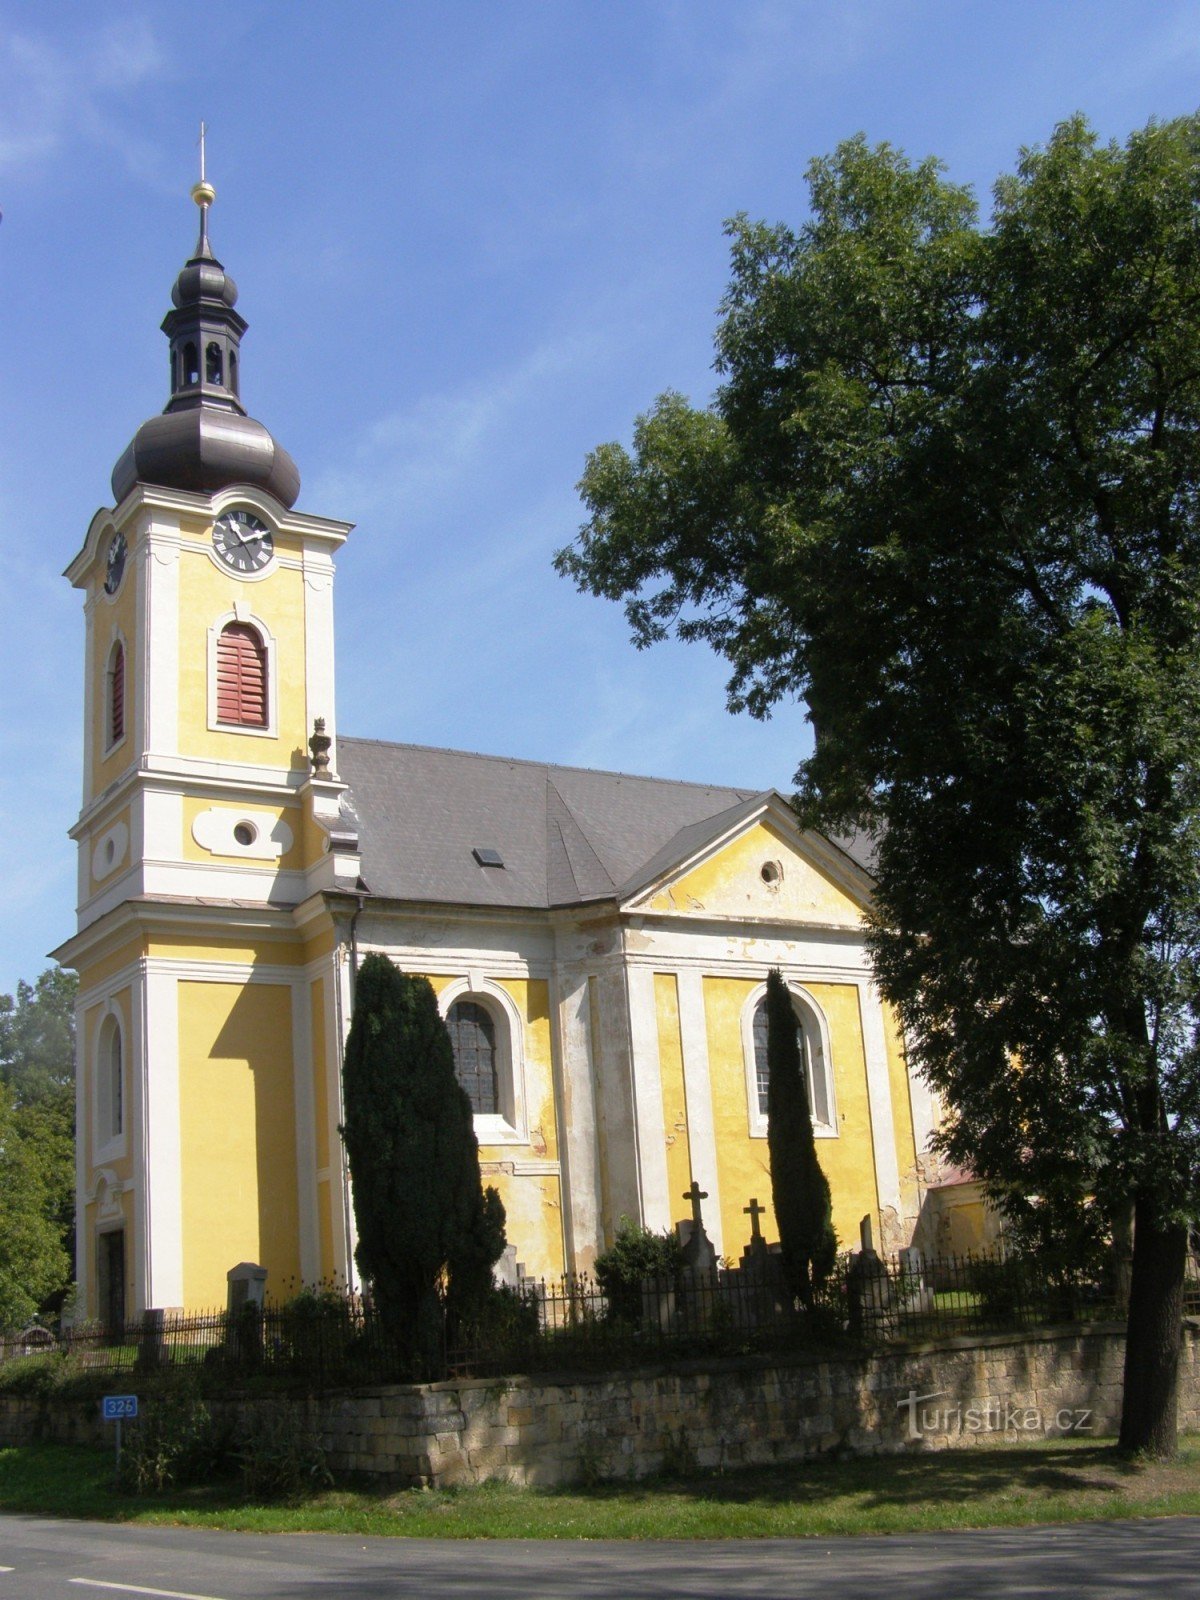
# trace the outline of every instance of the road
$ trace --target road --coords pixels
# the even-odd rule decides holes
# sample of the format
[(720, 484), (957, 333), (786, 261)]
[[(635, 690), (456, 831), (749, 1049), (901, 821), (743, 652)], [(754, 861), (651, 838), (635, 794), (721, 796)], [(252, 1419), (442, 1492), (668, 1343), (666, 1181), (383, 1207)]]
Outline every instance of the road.
[(1153, 1596), (1166, 1600), (1200, 1595), (1200, 1517), (1046, 1528), (813, 1541), (625, 1542), (442, 1541), (321, 1535), (263, 1536), (190, 1529), (127, 1527), (0, 1515), (0, 1600), (121, 1600), (136, 1596), (175, 1600), (387, 1600), (418, 1596), (425, 1600), (720, 1600), (978, 1600), (1123, 1600)]

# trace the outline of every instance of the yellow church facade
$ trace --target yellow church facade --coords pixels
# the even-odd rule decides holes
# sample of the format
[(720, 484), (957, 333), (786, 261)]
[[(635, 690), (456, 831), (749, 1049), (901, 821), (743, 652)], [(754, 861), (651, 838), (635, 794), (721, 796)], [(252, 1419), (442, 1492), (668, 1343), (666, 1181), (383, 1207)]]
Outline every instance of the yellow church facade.
[(237, 290), (207, 243), (208, 187), (200, 185), (201, 239), (172, 291), (172, 393), (164, 414), (145, 423), (113, 472), (114, 505), (98, 512), (67, 575), (82, 594), (86, 627), (83, 802), (78, 822), (78, 930), (56, 954), (78, 972), (78, 1275), (82, 1313), (111, 1320), (153, 1307), (199, 1309), (224, 1305), (228, 1269), (247, 1260), (265, 1266), (273, 1296), (324, 1280), (356, 1285), (353, 1206), (339, 1134), (342, 1053), (359, 962), (372, 950), (431, 980), (450, 1028), (461, 1078), (472, 1099), (483, 1174), (504, 1198), (512, 1259), (537, 1278), (590, 1268), (625, 1217), (659, 1231), (690, 1215), (684, 1192), (699, 1182), (706, 1228), (720, 1255), (741, 1253), (752, 1199), (770, 1207), (761, 1004), (768, 969), (786, 976), (803, 1044), (819, 1154), (833, 1191), (835, 1229), (847, 1245), (869, 1215), (885, 1248), (909, 1242), (924, 1199), (925, 1147), (937, 1114), (872, 983), (861, 926), (872, 883), (861, 851), (800, 830), (783, 797), (341, 736), (336, 714), (333, 582), (349, 525), (294, 510), (300, 479), (290, 458), (242, 406)]

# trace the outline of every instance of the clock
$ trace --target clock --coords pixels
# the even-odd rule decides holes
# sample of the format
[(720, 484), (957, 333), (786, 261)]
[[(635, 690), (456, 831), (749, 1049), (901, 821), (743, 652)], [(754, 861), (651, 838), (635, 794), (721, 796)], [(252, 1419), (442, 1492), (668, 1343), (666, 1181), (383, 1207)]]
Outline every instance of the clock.
[(108, 548), (104, 586), (105, 592), (110, 595), (115, 594), (121, 583), (127, 555), (127, 542), (123, 532), (116, 532)]
[(222, 563), (236, 573), (247, 574), (258, 572), (267, 566), (274, 554), (273, 537), (267, 525), (251, 512), (243, 509), (232, 509), (223, 513), (214, 524), (212, 537), (214, 551)]

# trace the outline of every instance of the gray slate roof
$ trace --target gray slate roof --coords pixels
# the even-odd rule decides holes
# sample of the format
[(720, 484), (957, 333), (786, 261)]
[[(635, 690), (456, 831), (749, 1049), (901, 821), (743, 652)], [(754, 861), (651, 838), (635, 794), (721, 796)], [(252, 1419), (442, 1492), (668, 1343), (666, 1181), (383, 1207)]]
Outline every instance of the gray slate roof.
[[(350, 786), (361, 824), (362, 879), (370, 893), (394, 900), (518, 908), (545, 908), (623, 896), (649, 882), (768, 798), (770, 794), (420, 746), (341, 737), (338, 742), (339, 773)], [(498, 850), (505, 866), (480, 866), (472, 852), (477, 848)], [(860, 865), (870, 866), (860, 851), (842, 844)]]

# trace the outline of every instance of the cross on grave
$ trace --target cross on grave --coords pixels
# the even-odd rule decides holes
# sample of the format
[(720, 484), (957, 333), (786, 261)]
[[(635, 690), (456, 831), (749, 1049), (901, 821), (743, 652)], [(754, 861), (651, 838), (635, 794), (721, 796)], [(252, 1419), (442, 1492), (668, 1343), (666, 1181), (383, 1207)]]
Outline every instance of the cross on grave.
[(756, 1197), (752, 1197), (748, 1206), (743, 1209), (743, 1213), (749, 1215), (751, 1219), (752, 1238), (751, 1242), (752, 1246), (762, 1238), (758, 1218), (766, 1212), (766, 1208), (759, 1203)]
[(700, 1202), (709, 1197), (707, 1192), (701, 1190), (697, 1181), (693, 1179), (689, 1189), (681, 1197), (691, 1202), (693, 1217), (692, 1217), (694, 1231), (698, 1234), (703, 1232), (703, 1223)]

